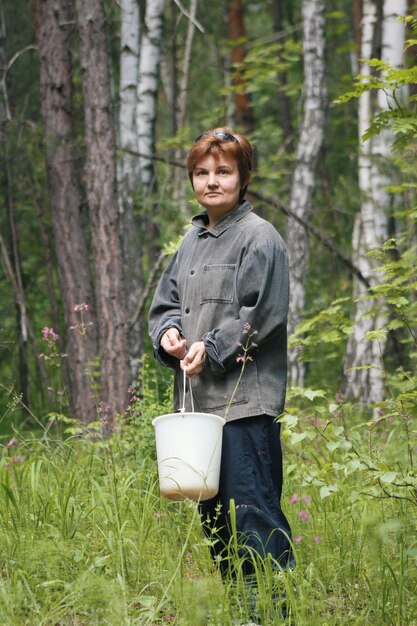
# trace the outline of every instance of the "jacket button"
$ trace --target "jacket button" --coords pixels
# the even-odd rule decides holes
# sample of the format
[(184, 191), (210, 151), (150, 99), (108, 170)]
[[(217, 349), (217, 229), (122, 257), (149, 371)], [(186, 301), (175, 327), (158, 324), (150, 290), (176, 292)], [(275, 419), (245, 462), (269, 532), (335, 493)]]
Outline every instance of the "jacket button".
[(190, 312), (190, 310), (188, 306), (185, 310), (185, 313), (188, 315)]
[(190, 273), (190, 275), (194, 275), (195, 271), (193, 270), (191, 270)]

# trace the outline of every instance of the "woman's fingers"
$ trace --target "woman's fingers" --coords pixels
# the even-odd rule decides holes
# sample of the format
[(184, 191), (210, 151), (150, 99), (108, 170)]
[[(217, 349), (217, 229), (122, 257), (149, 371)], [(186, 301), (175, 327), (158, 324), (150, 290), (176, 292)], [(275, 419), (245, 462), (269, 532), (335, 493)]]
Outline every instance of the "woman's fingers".
[(181, 368), (186, 371), (187, 376), (191, 377), (201, 372), (204, 366), (206, 358), (206, 352), (204, 342), (201, 341), (193, 343), (186, 355), (181, 361)]
[(177, 328), (170, 328), (165, 332), (160, 341), (161, 347), (169, 354), (179, 359), (181, 359), (185, 356), (186, 352), (186, 341), (181, 335)]

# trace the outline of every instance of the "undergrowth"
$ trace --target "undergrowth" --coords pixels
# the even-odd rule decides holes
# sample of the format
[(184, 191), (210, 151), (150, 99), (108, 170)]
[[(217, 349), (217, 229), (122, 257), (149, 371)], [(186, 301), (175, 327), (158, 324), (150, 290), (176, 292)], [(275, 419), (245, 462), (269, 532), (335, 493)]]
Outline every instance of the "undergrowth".
[[(4, 626), (39, 625), (154, 625), (159, 624), (228, 626), (245, 617), (236, 599), (243, 590), (223, 584), (210, 558), (208, 541), (202, 534), (195, 502), (170, 502), (160, 497), (151, 420), (154, 411), (165, 412), (149, 388), (132, 410), (129, 422), (104, 438), (99, 425), (80, 435), (75, 424), (65, 424), (65, 437), (50, 433), (37, 437), (17, 434), (3, 446), (0, 467), (0, 613)], [(388, 417), (375, 424), (352, 412), (353, 406), (328, 400), (324, 391), (293, 390), (287, 413), (282, 417), (286, 475), (282, 505), (292, 527), (297, 566), (292, 573), (282, 572), (280, 579), (267, 563), (256, 562), (264, 624), (277, 624), (277, 616), (271, 598), (274, 588), (286, 593), (290, 612), (287, 624), (395, 624), (408, 625), (417, 624), (417, 539), (415, 485), (404, 485), (406, 475), (412, 483), (410, 460), (416, 452), (409, 446), (416, 433), (405, 429), (404, 421), (394, 425)]]

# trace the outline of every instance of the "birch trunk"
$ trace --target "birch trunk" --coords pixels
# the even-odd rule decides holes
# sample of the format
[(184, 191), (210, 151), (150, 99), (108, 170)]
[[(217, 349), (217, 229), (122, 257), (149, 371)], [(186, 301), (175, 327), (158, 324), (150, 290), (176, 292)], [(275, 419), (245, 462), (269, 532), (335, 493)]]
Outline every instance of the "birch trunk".
[(127, 392), (129, 381), (127, 343), (127, 325), (123, 275), (123, 257), (120, 238), (116, 174), (116, 153), (113, 111), (110, 90), (110, 81), (106, 34), (106, 20), (102, 0), (76, 0), (77, 16), (80, 39), (80, 56), (83, 78), (86, 149), (86, 176), (87, 198), (92, 234), (92, 241), (95, 269), (97, 317), (99, 321), (99, 351), (101, 376), (100, 385), (101, 400), (105, 408), (107, 419), (123, 412), (127, 404)]
[(65, 323), (68, 336), (66, 350), (68, 357), (70, 412), (72, 416), (89, 422), (96, 418), (96, 409), (90, 365), (97, 355), (97, 324), (90, 325), (86, 334), (79, 333), (80, 315), (75, 309), (76, 305), (85, 303), (90, 307), (89, 317), (94, 309), (93, 295), (88, 254), (80, 210), (81, 200), (76, 163), (72, 108), (71, 59), (71, 16), (67, 0), (46, 0), (39, 2), (40, 18), (39, 44), (41, 65), (40, 70), (42, 119), (45, 131), (46, 157), (50, 202), (60, 289), (62, 295)]
[[(142, 256), (140, 246), (140, 229), (139, 220), (134, 210), (134, 194), (140, 186), (138, 157), (133, 154), (138, 152), (137, 112), (137, 89), (139, 73), (140, 43), (140, 8), (137, 0), (121, 0), (120, 5), (121, 15), (120, 46), (120, 98), (119, 121), (119, 145), (121, 152), (118, 169), (119, 195), (119, 203), (124, 259), (124, 273), (126, 302), (128, 319), (132, 320), (143, 288)], [(129, 328), (127, 340), (129, 357), (130, 381), (132, 385), (136, 384), (141, 356), (143, 352), (143, 336), (144, 332), (142, 319), (138, 319)]]
[[(355, 219), (352, 242), (352, 260), (369, 282), (371, 288), (379, 283), (383, 278), (375, 269), (375, 262), (367, 255), (370, 251), (379, 248), (388, 237), (388, 212), (393, 200), (385, 189), (392, 180), (389, 163), (393, 137), (389, 129), (363, 143), (361, 139), (376, 113), (396, 105), (392, 94), (379, 90), (377, 103), (368, 90), (359, 97), (358, 125), (360, 148), (358, 167), (361, 207)], [(366, 333), (387, 326), (387, 311), (384, 301), (367, 300), (368, 293), (364, 284), (354, 279), (353, 294), (356, 306), (352, 333), (349, 338), (344, 359), (344, 380), (341, 387), (344, 395), (365, 403), (377, 403), (384, 399), (384, 375), (383, 356), (386, 340), (372, 341), (366, 338)], [(401, 65), (404, 40), (404, 25), (396, 18), (406, 13), (406, 0), (385, 0), (383, 7), (381, 51), (381, 59), (396, 67)], [(373, 45), (378, 25), (377, 7), (375, 2), (367, 0), (363, 2), (361, 59), (370, 59), (374, 54)], [(363, 75), (369, 75), (370, 67), (362, 62), (360, 70)]]
[[(155, 131), (156, 107), (158, 88), (158, 77), (160, 60), (162, 28), (165, 0), (147, 0), (140, 54), (139, 79), (137, 93), (138, 100), (137, 115), (138, 139), (138, 150), (141, 155), (153, 155), (155, 150)], [(140, 177), (144, 193), (151, 191), (155, 181), (154, 161), (146, 156), (139, 156)]]
[[(291, 190), (290, 210), (308, 224), (310, 219), (313, 193), (315, 188), (315, 172), (323, 139), (327, 93), (325, 82), (325, 16), (325, 0), (304, 0), (302, 5), (303, 25), (304, 87), (304, 117), (301, 127)], [(306, 280), (309, 258), (309, 234), (306, 228), (297, 221), (289, 219), (287, 223), (286, 241), (290, 260), (290, 301), (289, 334), (293, 332), (302, 317), (305, 304)], [(288, 354), (289, 378), (291, 384), (303, 386), (305, 373), (304, 364), (299, 360), (298, 349), (290, 349)]]
[[(187, 106), (189, 76), (191, 64), (194, 35), (197, 27), (201, 28), (196, 19), (198, 6), (198, 0), (191, 0), (189, 11), (187, 15), (188, 20), (188, 24), (181, 70), (181, 75), (178, 88), (172, 90), (173, 97), (178, 91), (178, 96), (176, 99), (172, 98), (172, 103), (175, 113), (175, 127), (176, 131), (182, 129), (185, 123)], [(189, 206), (185, 189), (189, 182), (185, 179), (183, 171), (179, 168), (174, 168), (172, 179), (173, 192), (172, 193), (174, 202), (183, 213), (184, 217), (188, 217), (189, 211)], [(174, 161), (179, 162), (185, 162), (186, 156), (186, 151), (182, 148), (177, 148), (174, 152)]]

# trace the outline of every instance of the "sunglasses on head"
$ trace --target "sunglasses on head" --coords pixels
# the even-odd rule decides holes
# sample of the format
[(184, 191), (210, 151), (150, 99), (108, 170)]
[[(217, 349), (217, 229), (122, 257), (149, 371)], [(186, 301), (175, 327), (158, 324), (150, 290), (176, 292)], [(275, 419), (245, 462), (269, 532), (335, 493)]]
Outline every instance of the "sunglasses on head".
[(208, 131), (201, 134), (194, 140), (194, 144), (196, 143), (204, 137), (212, 134), (220, 138), (221, 140), (226, 141), (230, 141), (236, 143), (238, 143), (238, 139), (233, 135), (229, 133), (222, 131)]

